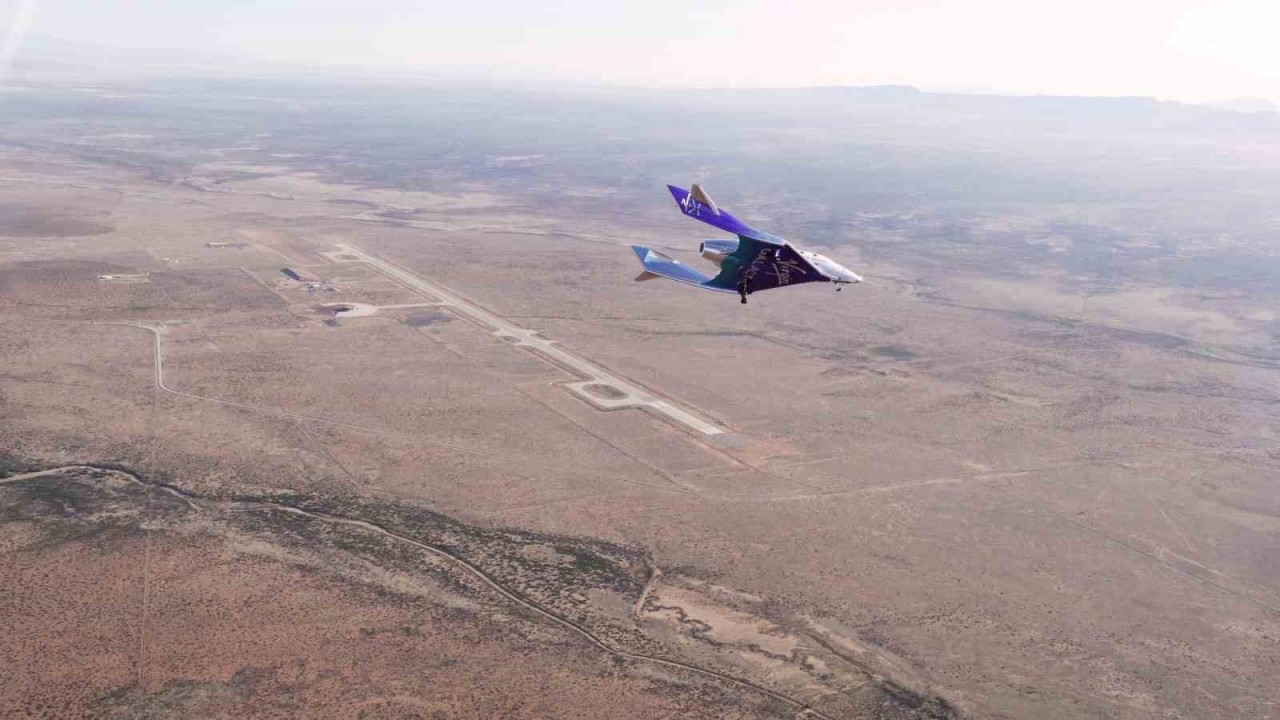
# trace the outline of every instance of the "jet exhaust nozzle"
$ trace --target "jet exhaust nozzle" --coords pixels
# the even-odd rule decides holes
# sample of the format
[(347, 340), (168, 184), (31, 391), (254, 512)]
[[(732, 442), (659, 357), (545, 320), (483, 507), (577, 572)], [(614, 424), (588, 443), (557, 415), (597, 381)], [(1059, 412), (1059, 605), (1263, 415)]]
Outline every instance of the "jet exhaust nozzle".
[(717, 266), (721, 266), (728, 253), (708, 248), (706, 243), (704, 242), (699, 244), (699, 254), (705, 259), (713, 263)]

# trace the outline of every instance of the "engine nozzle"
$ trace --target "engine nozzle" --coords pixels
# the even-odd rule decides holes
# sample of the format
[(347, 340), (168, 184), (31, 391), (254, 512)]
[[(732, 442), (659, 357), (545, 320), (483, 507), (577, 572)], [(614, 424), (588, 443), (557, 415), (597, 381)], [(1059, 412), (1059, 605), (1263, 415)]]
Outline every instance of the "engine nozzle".
[(707, 243), (703, 242), (699, 246), (699, 252), (703, 258), (713, 263), (717, 266), (721, 266), (728, 253), (708, 248)]

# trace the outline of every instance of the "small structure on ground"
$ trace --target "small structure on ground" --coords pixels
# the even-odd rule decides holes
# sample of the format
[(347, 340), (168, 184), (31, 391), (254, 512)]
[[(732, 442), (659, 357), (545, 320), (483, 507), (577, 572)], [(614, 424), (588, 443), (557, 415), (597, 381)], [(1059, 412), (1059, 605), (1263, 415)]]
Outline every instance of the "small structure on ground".
[(122, 274), (101, 274), (96, 277), (101, 281), (114, 281), (139, 282), (148, 280), (149, 273)]
[(312, 283), (319, 282), (319, 279), (302, 270), (286, 267), (280, 270), (281, 273), (290, 279), (302, 283)]

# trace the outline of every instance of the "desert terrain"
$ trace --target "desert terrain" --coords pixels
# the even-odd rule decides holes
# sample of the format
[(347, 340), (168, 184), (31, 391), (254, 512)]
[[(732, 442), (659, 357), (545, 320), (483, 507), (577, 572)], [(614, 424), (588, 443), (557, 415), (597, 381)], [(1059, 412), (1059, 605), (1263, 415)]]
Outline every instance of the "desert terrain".
[[(1276, 125), (1175, 106), (1090, 114), (1067, 126), (1040, 107), (920, 98), (809, 94), (745, 121), (732, 91), (693, 111), (685, 99), (381, 89), (358, 97), (322, 87), (32, 88), (0, 123), (0, 652), (0, 717), (1264, 718), (1280, 713), (1280, 500), (1280, 250), (1272, 208), (1280, 183)], [(680, 216), (662, 184), (698, 179), (738, 217), (831, 255), (871, 281), (839, 293), (812, 285), (738, 299), (665, 283), (638, 283), (630, 243), (645, 243), (694, 264), (703, 228)]]

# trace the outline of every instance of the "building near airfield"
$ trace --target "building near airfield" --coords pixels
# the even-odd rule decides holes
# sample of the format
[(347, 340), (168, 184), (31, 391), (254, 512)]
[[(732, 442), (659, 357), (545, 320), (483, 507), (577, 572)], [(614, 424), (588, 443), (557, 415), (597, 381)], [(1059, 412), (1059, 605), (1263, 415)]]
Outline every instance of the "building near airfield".
[(320, 281), (317, 278), (303, 271), (287, 267), (279, 271), (288, 278), (297, 282), (306, 283), (312, 283)]

